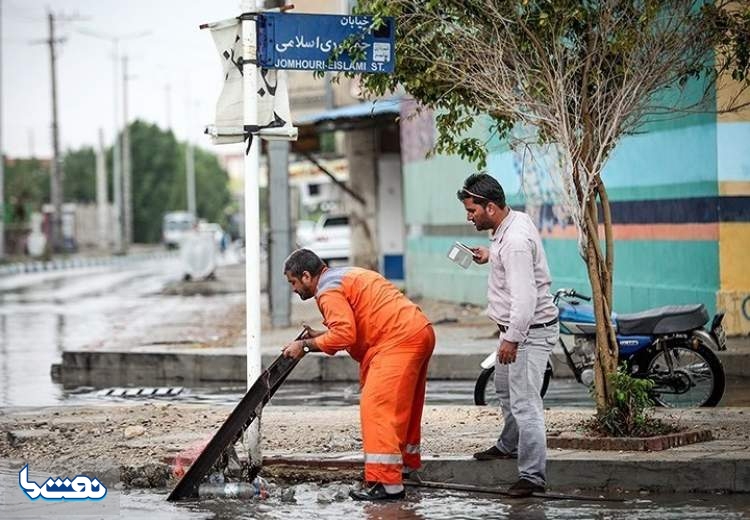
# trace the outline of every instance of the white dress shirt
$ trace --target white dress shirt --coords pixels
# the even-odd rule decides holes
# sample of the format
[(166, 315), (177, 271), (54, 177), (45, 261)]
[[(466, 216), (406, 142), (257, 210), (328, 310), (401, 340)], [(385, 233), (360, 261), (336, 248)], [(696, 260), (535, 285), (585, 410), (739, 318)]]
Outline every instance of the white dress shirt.
[(504, 339), (521, 344), (525, 341), (530, 326), (547, 323), (557, 318), (558, 312), (550, 292), (551, 278), (545, 253), (538, 230), (528, 215), (511, 209), (491, 238), (490, 249), (490, 272), (488, 284), (488, 315), (497, 323), (507, 327)]

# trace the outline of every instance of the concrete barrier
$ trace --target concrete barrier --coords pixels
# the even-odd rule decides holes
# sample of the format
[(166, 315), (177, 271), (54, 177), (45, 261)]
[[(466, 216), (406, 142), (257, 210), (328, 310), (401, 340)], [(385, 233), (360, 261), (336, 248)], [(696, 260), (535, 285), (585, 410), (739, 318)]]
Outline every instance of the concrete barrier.
[[(172, 350), (152, 352), (64, 351), (60, 367), (53, 367), (53, 371), (65, 386), (162, 385), (196, 385), (222, 382), (231, 383), (244, 383), (246, 379), (246, 357), (244, 353), (190, 352)], [(287, 379), (291, 382), (312, 382), (317, 381), (338, 382), (359, 381), (359, 368), (356, 362), (343, 353), (335, 356), (311, 355), (303, 359)], [(428, 378), (434, 380), (475, 380), (480, 371), (480, 364), (486, 354), (438, 354), (433, 354), (429, 367)], [(750, 353), (722, 352), (720, 355), (728, 377), (737, 378), (750, 377)], [(552, 357), (555, 378), (573, 377), (570, 369), (559, 359)], [(275, 354), (263, 354), (262, 363), (265, 368), (276, 358)]]

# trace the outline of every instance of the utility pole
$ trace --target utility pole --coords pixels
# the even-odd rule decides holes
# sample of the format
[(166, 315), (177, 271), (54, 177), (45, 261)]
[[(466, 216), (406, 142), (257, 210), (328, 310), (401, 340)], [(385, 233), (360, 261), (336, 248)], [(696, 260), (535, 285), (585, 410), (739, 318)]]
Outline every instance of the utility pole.
[(123, 244), (124, 240), (122, 211), (123, 209), (122, 186), (122, 177), (121, 140), (119, 118), (119, 59), (119, 39), (112, 39), (114, 49), (113, 62), (114, 122), (114, 134), (112, 164), (114, 209), (115, 213), (114, 220), (114, 251), (118, 254), (124, 254)]
[(122, 145), (122, 169), (123, 187), (122, 185), (123, 199), (124, 238), (122, 250), (126, 253), (129, 247), (133, 242), (132, 186), (131, 159), (129, 132), (128, 97), (128, 59), (125, 55), (122, 60), (123, 74), (123, 122)]
[(109, 241), (108, 233), (109, 229), (109, 221), (107, 197), (107, 177), (105, 160), (104, 139), (104, 134), (103, 129), (99, 128), (99, 144), (96, 155), (96, 185), (97, 219), (98, 241), (100, 250), (105, 251), (109, 249), (108, 245)]
[(122, 167), (123, 163), (119, 120), (119, 84), (121, 80), (119, 75), (120, 51), (120, 42), (124, 40), (130, 40), (150, 35), (150, 31), (145, 31), (129, 34), (112, 36), (108, 34), (100, 33), (93, 31), (80, 29), (78, 32), (85, 35), (110, 42), (113, 46), (113, 95), (114, 137), (112, 162), (114, 215), (114, 251), (120, 254), (125, 252), (124, 245), (127, 235), (123, 229), (124, 225), (123, 176)]
[(186, 144), (186, 172), (187, 194), (187, 211), (192, 214), (197, 218), (198, 218), (196, 201), (195, 178), (195, 163), (194, 148), (188, 137)]
[(166, 125), (165, 129), (169, 131), (172, 127), (171, 108), (171, 86), (168, 82), (165, 86), (165, 97), (166, 119)]
[(52, 93), (52, 133), (53, 155), (51, 166), (51, 199), (54, 209), (54, 214), (52, 220), (52, 228), (51, 239), (53, 251), (57, 252), (61, 251), (63, 246), (62, 227), (63, 178), (64, 173), (62, 167), (59, 146), (59, 135), (57, 101), (56, 58), (56, 53), (55, 22), (54, 15), (50, 12), (48, 18), (49, 38), (47, 42), (49, 46), (50, 54)]
[(195, 161), (194, 148), (191, 139), (191, 132), (193, 120), (192, 115), (192, 102), (189, 89), (186, 105), (186, 119), (187, 123), (186, 136), (186, 144), (185, 148), (186, 154), (185, 160), (186, 164), (186, 185), (187, 211), (197, 218), (196, 190), (195, 181)]
[(2, 0), (0, 0), (0, 260), (3, 260), (5, 256), (5, 233), (4, 224), (5, 220), (4, 177), (4, 149), (2, 141), (2, 61)]
[(34, 130), (31, 128), (27, 128), (27, 137), (29, 154), (29, 158), (33, 159), (36, 157), (35, 152), (35, 147)]

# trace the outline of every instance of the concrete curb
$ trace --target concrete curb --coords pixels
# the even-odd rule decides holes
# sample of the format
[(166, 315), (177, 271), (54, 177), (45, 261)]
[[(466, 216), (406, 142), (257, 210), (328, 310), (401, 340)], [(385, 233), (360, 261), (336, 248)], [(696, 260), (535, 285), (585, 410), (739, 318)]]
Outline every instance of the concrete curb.
[[(226, 351), (183, 352), (175, 350), (165, 351), (144, 352), (76, 351), (63, 351), (61, 366), (52, 369), (64, 385), (118, 386), (167, 385), (196, 385), (220, 382), (229, 383), (244, 383), (246, 379), (246, 355)], [(358, 365), (346, 355), (332, 356), (315, 355), (304, 358), (290, 375), (287, 381), (302, 382), (339, 382), (358, 381)], [(480, 364), (486, 354), (438, 354), (432, 356), (428, 376), (432, 380), (475, 380), (480, 372)], [(727, 377), (750, 377), (750, 353), (724, 352), (720, 353)], [(567, 366), (555, 362), (555, 377), (573, 377)], [(263, 354), (262, 365), (267, 367), (277, 356), (273, 354)]]
[[(721, 441), (712, 441), (714, 451), (708, 453), (687, 447), (659, 452), (627, 452), (619, 453), (592, 451), (548, 450), (547, 475), (551, 490), (577, 489), (607, 491), (692, 492), (708, 493), (725, 492), (750, 493), (750, 454), (737, 451), (727, 453), (723, 450)], [(516, 461), (477, 461), (469, 457), (425, 457), (419, 475), (424, 480), (481, 486), (509, 486), (518, 479)], [(289, 467), (289, 474), (298, 477), (302, 470), (318, 471), (322, 470), (345, 473), (362, 469), (363, 462), (360, 454), (330, 456), (325, 454), (309, 454), (300, 456), (266, 455), (263, 466), (273, 466), (274, 474), (284, 477), (284, 467)]]
[[(213, 352), (207, 353), (163, 352), (64, 351), (61, 365), (53, 367), (53, 373), (65, 385), (113, 386), (196, 385), (220, 382), (227, 383), (244, 383), (246, 379), (246, 355)], [(320, 355), (304, 357), (286, 381), (303, 382), (354, 382), (359, 380), (359, 367), (350, 357), (341, 355), (331, 357)], [(428, 375), (431, 379), (454, 380), (474, 380), (479, 373), (481, 360), (486, 356), (479, 354), (456, 355), (452, 354), (435, 354), (432, 358)], [(262, 357), (263, 367), (269, 366), (277, 356), (265, 353)]]

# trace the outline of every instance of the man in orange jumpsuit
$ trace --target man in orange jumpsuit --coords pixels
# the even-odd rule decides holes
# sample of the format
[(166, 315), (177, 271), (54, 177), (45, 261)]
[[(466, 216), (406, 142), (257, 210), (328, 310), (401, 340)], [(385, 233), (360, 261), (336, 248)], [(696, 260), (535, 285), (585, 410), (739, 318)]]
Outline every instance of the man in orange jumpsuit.
[(350, 490), (350, 496), (356, 500), (400, 499), (404, 497), (403, 475), (420, 468), (421, 417), (424, 404), (427, 366), (436, 341), (432, 325), (418, 307), (401, 293), (399, 289), (376, 272), (354, 267), (328, 268), (316, 254), (307, 249), (297, 249), (285, 260), (284, 273), (295, 292), (304, 300), (314, 297), (323, 316), (327, 331), (317, 331), (307, 328), (307, 338), (286, 344), (282, 349), (284, 356), (299, 359), (306, 353), (320, 351), (332, 355), (344, 349), (360, 364), (361, 399), (360, 410), (365, 466), (365, 481), (370, 485), (360, 491)]

